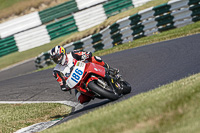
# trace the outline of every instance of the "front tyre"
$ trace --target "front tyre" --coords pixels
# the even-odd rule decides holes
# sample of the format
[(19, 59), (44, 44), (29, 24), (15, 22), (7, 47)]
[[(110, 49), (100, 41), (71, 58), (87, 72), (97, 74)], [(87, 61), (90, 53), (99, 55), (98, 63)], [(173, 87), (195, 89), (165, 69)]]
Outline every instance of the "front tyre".
[(88, 88), (90, 89), (101, 96), (102, 97), (106, 98), (113, 101), (118, 99), (120, 97), (113, 92), (114, 91), (109, 91), (104, 89), (98, 85), (97, 85), (95, 81), (92, 81), (88, 83)]
[(128, 82), (124, 81), (121, 82), (123, 83), (121, 83), (123, 87), (123, 89), (122, 94), (125, 95), (131, 92), (131, 86)]

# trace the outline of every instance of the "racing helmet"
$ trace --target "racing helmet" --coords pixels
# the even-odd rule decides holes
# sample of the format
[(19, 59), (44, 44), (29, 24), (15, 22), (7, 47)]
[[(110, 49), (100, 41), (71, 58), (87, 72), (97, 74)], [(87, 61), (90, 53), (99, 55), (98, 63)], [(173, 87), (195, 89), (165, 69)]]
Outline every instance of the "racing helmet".
[(50, 52), (51, 58), (56, 64), (59, 64), (64, 65), (67, 59), (67, 57), (65, 53), (65, 49), (61, 46), (57, 46), (53, 48), (52, 48)]

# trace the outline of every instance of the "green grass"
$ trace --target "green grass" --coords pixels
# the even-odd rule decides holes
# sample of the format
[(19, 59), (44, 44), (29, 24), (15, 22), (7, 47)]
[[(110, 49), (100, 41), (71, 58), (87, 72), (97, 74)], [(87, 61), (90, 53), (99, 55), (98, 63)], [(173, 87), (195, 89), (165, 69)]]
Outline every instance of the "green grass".
[[(43, 10), (50, 7), (55, 6), (64, 2), (69, 1), (67, 0), (35, 0), (0, 0), (0, 23), (18, 17), (16, 16), (20, 16), (28, 14), (32, 12), (34, 7), (34, 11), (38, 11)], [(41, 6), (42, 4), (46, 6)]]
[[(165, 132), (172, 133), (198, 133), (200, 130), (200, 118), (199, 120), (200, 112), (200, 73), (186, 78), (158, 88), (148, 92), (137, 95), (126, 100), (118, 103), (112, 104), (107, 105), (87, 114), (42, 132), (55, 133), (57, 132), (62, 133), (68, 132), (71, 133), (88, 133), (86, 132), (99, 133), (145, 133), (149, 132), (152, 133), (161, 133)], [(0, 104), (0, 133), (12, 132), (24, 127), (40, 122), (48, 121), (53, 119), (58, 118), (65, 116), (70, 112), (70, 108), (63, 105), (57, 104), (18, 104), (12, 105), (4, 104)], [(134, 92), (134, 86), (133, 89)]]
[(65, 105), (57, 104), (43, 103), (41, 104), (0, 104), (0, 133), (4, 133), (13, 132), (25, 127), (41, 122), (44, 122), (56, 119), (67, 115), (71, 111), (71, 107), (69, 107)]
[(129, 99), (115, 104), (111, 104), (84, 115), (75, 119), (71, 120), (67, 122), (44, 131), (41, 133), (66, 133), (64, 132), (73, 133), (90, 133), (88, 132), (97, 133), (148, 133), (187, 133), (199, 133), (200, 129), (200, 118), (199, 120), (200, 112), (200, 78), (200, 74), (197, 74), (190, 77), (169, 84), (148, 92), (140, 94)]
[[(25, 1), (25, 0), (0, 0), (0, 2), (1, 4), (0, 4), (0, 10), (13, 6), (15, 4), (19, 2)], [(26, 0), (26, 1), (28, 1)]]

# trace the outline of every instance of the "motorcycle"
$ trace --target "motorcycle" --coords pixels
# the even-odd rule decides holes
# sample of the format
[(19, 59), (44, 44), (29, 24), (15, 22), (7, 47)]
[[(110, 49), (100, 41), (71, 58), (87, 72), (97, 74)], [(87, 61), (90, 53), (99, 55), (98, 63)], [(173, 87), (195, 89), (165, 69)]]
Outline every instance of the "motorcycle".
[(66, 82), (71, 89), (76, 89), (80, 92), (90, 97), (95, 98), (103, 99), (116, 100), (120, 98), (122, 96), (127, 94), (131, 92), (131, 87), (129, 83), (124, 80), (123, 80), (122, 76), (117, 73), (118, 74), (113, 74), (113, 72), (105, 68), (104, 67), (94, 63), (88, 62), (87, 63), (82, 61), (76, 61), (75, 65), (70, 75), (66, 81)]

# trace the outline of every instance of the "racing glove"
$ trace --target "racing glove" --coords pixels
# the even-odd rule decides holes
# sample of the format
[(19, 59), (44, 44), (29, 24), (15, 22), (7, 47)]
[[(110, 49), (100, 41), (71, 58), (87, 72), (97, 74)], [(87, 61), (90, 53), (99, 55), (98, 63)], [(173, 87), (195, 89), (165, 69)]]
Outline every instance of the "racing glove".
[(70, 91), (71, 90), (68, 85), (67, 85), (65, 80), (62, 75), (61, 72), (57, 71), (53, 71), (53, 75), (56, 79), (57, 81), (60, 85), (62, 91)]
[(81, 60), (86, 60), (88, 58), (86, 54), (85, 54), (81, 56)]
[(92, 57), (92, 53), (90, 52), (83, 52), (82, 57), (81, 55), (81, 60), (86, 60), (91, 58)]

